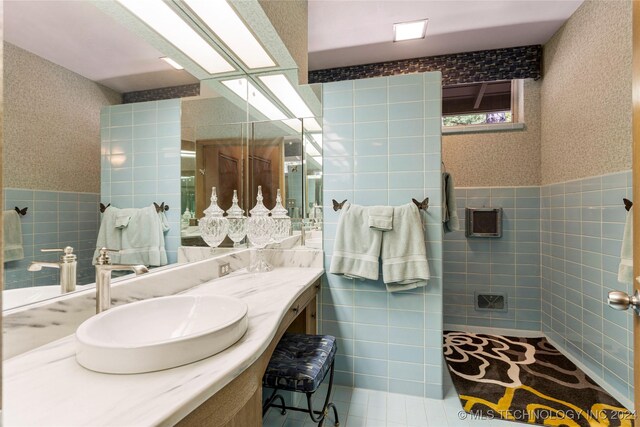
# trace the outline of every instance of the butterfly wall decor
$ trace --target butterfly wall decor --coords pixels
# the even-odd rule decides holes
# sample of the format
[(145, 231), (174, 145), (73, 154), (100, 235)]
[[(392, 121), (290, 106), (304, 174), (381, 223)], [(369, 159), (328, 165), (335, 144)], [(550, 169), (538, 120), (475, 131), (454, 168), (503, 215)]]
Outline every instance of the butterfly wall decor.
[(105, 205), (102, 203), (100, 203), (100, 212), (103, 213), (104, 213), (107, 208), (111, 206), (110, 203), (106, 205)]
[(633, 204), (634, 203), (625, 198), (623, 198), (623, 201), (626, 211), (630, 211), (631, 208)]
[(28, 207), (23, 207), (25, 208), (21, 209), (16, 206), (15, 209), (16, 212), (21, 216), (25, 216), (27, 213)]
[(157, 214), (158, 213), (169, 210), (169, 205), (165, 205), (165, 204), (163, 201), (159, 206), (157, 203), (153, 202), (154, 205), (156, 209)]

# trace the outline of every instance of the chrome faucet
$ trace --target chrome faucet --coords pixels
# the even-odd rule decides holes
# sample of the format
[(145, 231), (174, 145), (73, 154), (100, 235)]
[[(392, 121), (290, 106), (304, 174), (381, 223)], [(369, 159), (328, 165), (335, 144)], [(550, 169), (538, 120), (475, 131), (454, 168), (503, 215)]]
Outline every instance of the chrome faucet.
[(96, 259), (96, 314), (111, 308), (111, 298), (110, 294), (111, 286), (111, 275), (112, 271), (124, 271), (131, 270), (137, 275), (149, 272), (148, 269), (145, 265), (115, 265), (110, 262), (109, 252), (119, 252), (116, 250), (111, 250), (103, 247), (99, 251), (99, 255)]
[(64, 252), (59, 262), (42, 262), (34, 261), (29, 265), (28, 270), (32, 272), (41, 271), (43, 267), (60, 269), (60, 277), (59, 281), (62, 294), (76, 290), (77, 257), (73, 252), (73, 247), (68, 246), (63, 249), (41, 249), (41, 252)]

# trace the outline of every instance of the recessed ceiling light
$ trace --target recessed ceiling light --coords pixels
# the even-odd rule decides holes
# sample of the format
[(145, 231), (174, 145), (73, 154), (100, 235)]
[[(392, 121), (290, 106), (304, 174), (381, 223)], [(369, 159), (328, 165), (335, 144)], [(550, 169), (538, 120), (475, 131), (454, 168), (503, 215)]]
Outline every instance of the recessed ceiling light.
[(393, 25), (394, 31), (394, 42), (408, 40), (425, 38), (426, 31), (427, 25), (427, 18), (422, 20), (400, 23), (396, 23)]
[(182, 70), (185, 68), (172, 59), (168, 57), (161, 57), (160, 59), (164, 61), (170, 65), (177, 70)]
[(165, 3), (161, 0), (116, 0), (177, 48), (194, 61), (210, 74), (234, 71), (235, 69), (207, 42), (192, 28), (183, 20)]
[(238, 56), (246, 66), (253, 69), (258, 68), (272, 67), (276, 65), (269, 55), (255, 37), (235, 11), (225, 0), (184, 0), (187, 4), (224, 43)]

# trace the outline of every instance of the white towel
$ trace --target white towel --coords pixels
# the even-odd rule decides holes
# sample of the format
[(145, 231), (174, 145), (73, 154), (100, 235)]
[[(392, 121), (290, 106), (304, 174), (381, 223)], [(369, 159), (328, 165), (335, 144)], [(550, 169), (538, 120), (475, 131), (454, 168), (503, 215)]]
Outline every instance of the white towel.
[(372, 206), (368, 208), (369, 218), (368, 224), (370, 228), (377, 229), (383, 231), (387, 231), (392, 230), (393, 226), (393, 207), (389, 206)]
[(168, 264), (165, 247), (164, 236), (165, 229), (164, 222), (154, 206), (149, 206), (138, 210), (132, 215), (126, 228), (122, 229), (122, 247), (120, 251), (120, 263), (129, 264), (143, 264), (149, 266), (159, 266)]
[(622, 240), (621, 257), (618, 273), (618, 282), (626, 284), (633, 284), (633, 211), (633, 207), (631, 207), (627, 214)]
[(140, 209), (119, 209), (112, 206), (105, 210), (99, 231), (94, 258), (94, 265), (101, 246), (120, 251), (109, 255), (113, 264), (143, 264), (149, 266), (160, 266), (168, 263), (165, 247), (164, 234), (169, 228), (164, 212), (159, 214), (153, 205)]
[(420, 213), (415, 204), (411, 203), (393, 209), (393, 229), (383, 233), (382, 246), (381, 250), (383, 279), (389, 292), (413, 289), (419, 286), (424, 286), (430, 277), (424, 234)]
[(454, 183), (451, 174), (444, 172), (442, 175), (442, 181), (443, 189), (442, 187), (443, 205), (443, 215), (444, 231), (447, 232), (460, 231), (459, 222), (459, 218), (457, 214), (457, 209)]
[(13, 261), (24, 259), (24, 253), (22, 235), (21, 222), (19, 214), (14, 210), (8, 210), (3, 212), (3, 238), (4, 262)]
[(368, 208), (346, 202), (341, 210), (334, 245), (334, 249), (329, 272), (354, 278), (377, 280), (379, 275), (379, 266), (378, 259), (380, 252), (382, 236), (382, 232), (369, 227), (369, 219)]

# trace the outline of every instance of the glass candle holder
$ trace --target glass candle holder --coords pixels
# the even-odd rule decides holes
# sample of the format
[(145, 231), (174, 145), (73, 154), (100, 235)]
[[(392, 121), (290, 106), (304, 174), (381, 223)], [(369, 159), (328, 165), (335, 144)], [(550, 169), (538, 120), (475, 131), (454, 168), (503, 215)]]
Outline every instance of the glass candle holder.
[(223, 217), (224, 211), (217, 205), (217, 200), (216, 187), (212, 188), (211, 202), (210, 206), (204, 211), (205, 216), (199, 220), (199, 228), (202, 238), (210, 247), (214, 248), (220, 245), (227, 235), (229, 228), (229, 223), (227, 219)]

